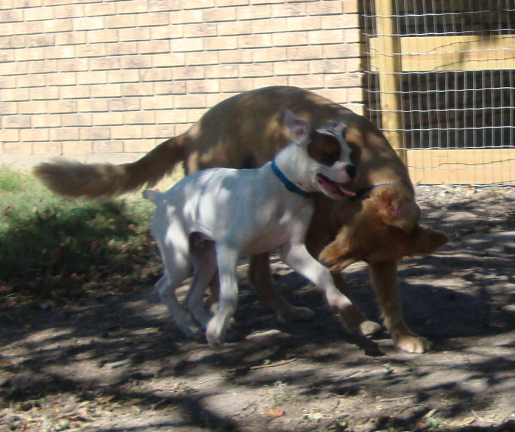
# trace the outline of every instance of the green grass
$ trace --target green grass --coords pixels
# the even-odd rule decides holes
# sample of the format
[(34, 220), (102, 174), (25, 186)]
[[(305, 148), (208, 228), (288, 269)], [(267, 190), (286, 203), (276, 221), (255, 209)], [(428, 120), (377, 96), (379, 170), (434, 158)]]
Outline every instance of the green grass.
[(0, 168), (0, 305), (5, 298), (50, 298), (56, 301), (65, 299), (103, 296), (109, 293), (135, 289), (153, 279), (160, 273), (160, 265), (156, 254), (157, 250), (150, 237), (149, 223), (154, 207), (137, 193), (130, 196), (110, 201), (67, 200), (57, 196), (46, 189), (31, 175)]

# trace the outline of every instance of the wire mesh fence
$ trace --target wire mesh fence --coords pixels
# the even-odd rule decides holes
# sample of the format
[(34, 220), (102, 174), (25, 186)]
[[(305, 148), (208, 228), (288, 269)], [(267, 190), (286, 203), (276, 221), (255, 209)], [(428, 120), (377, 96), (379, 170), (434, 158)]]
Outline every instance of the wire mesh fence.
[(413, 180), (422, 183), (467, 183), (471, 184), (498, 183), (515, 183), (515, 2), (511, 0), (372, 0), (363, 2), (364, 31), (366, 42), (367, 66), (366, 94), (369, 117), (383, 129), (410, 169)]

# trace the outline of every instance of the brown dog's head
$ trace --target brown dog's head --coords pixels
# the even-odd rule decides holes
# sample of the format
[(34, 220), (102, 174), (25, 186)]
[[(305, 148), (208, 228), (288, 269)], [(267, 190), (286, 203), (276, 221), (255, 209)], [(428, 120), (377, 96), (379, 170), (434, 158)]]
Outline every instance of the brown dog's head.
[(349, 265), (358, 261), (375, 262), (397, 260), (410, 256), (432, 253), (449, 241), (448, 236), (441, 231), (423, 227), (417, 224), (420, 217), (420, 207), (415, 203), (412, 189), (399, 183), (383, 185), (370, 191), (370, 196), (357, 203), (348, 203), (346, 208), (340, 208), (336, 216), (340, 228), (334, 240), (323, 249), (318, 259), (333, 271), (340, 271)]

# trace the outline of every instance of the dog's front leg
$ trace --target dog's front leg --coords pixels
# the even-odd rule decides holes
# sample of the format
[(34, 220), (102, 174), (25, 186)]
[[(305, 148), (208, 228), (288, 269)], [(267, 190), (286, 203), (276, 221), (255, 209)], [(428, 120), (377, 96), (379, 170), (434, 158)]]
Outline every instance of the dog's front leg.
[(403, 350), (412, 353), (422, 353), (428, 350), (430, 347), (428, 340), (416, 334), (409, 329), (404, 321), (400, 296), (398, 288), (397, 271), (397, 261), (382, 261), (384, 262), (369, 263), (369, 269), (371, 278), (371, 282), (377, 296), (379, 305), (383, 316), (385, 325), (392, 337), (396, 345)]
[(249, 257), (249, 263), (248, 278), (251, 285), (266, 304), (273, 309), (280, 319), (286, 322), (290, 322), (307, 321), (313, 319), (314, 314), (310, 309), (302, 307), (296, 307), (290, 304), (280, 293), (275, 287), (270, 268), (270, 252)]
[(218, 242), (216, 246), (217, 261), (219, 274), (220, 296), (217, 312), (209, 322), (206, 332), (206, 337), (210, 345), (215, 349), (222, 348), (226, 330), (230, 320), (237, 306), (238, 295), (237, 274), (236, 270), (239, 251), (233, 247), (224, 242)]
[(346, 319), (349, 309), (354, 307), (348, 297), (341, 293), (335, 285), (330, 272), (327, 268), (311, 256), (303, 244), (296, 244), (286, 243), (279, 250), (282, 261), (284, 262), (300, 274), (309, 280), (324, 292), (329, 306), (332, 312), (338, 314), (342, 320), (347, 331), (355, 334), (360, 332), (359, 327), (356, 327), (355, 323)]

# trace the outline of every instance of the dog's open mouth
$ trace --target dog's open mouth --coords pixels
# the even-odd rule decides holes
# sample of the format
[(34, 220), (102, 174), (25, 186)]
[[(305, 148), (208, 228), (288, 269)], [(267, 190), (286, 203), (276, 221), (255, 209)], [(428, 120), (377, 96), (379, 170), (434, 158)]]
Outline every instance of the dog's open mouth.
[(344, 187), (348, 185), (352, 182), (342, 183), (338, 183), (331, 180), (322, 174), (318, 174), (317, 179), (319, 183), (326, 192), (331, 195), (335, 195), (343, 197), (347, 196), (352, 197), (356, 196), (356, 193), (349, 190)]

